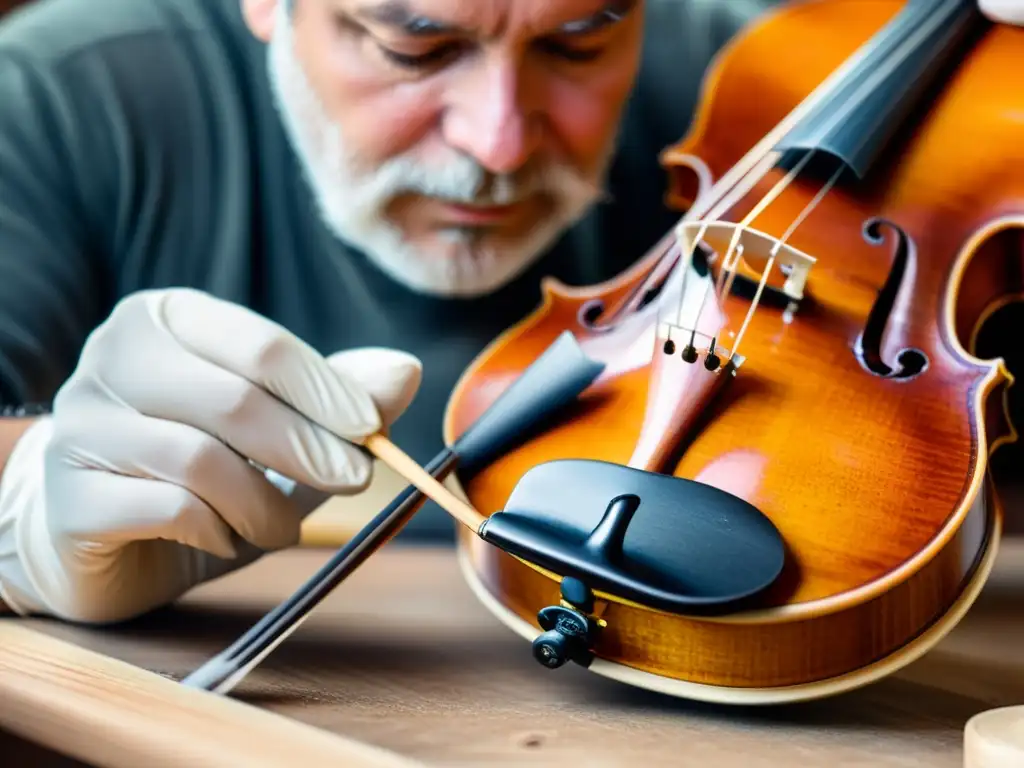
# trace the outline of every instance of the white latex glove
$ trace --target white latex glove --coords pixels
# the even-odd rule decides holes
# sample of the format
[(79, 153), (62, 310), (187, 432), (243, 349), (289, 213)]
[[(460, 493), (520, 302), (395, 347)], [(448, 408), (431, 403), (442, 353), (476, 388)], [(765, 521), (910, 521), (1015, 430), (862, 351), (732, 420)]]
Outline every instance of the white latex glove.
[(1024, 0), (978, 0), (978, 6), (980, 11), (993, 22), (1014, 25), (1024, 25)]
[[(123, 301), (86, 342), (77, 368), (56, 396), (52, 416), (41, 418), (19, 440), (0, 481), (0, 596), (15, 612), (53, 615), (70, 621), (107, 622), (128, 619), (174, 600), (193, 586), (255, 560), (264, 552), (296, 544), (302, 519), (330, 494), (354, 494), (366, 488), (372, 476), (372, 458), (352, 443), (387, 428), (409, 405), (420, 383), (420, 361), (407, 354), (380, 348), (355, 349), (325, 358), (283, 328), (242, 307), (187, 288), (136, 293)], [(276, 484), (247, 458), (280, 474)]]

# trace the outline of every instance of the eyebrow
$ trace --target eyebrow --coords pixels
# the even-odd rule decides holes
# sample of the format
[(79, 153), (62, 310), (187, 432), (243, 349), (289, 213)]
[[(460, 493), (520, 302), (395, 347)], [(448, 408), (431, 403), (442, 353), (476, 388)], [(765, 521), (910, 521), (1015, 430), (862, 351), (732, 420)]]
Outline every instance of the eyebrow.
[[(456, 25), (429, 18), (413, 11), (404, 0), (387, 0), (379, 4), (359, 7), (355, 12), (355, 16), (416, 36), (432, 36), (445, 34), (468, 33), (465, 29)], [(570, 35), (584, 35), (621, 22), (637, 5), (638, 0), (607, 0), (604, 6), (596, 12), (584, 18), (570, 21), (559, 26), (555, 32)]]
[(582, 19), (567, 22), (558, 28), (559, 32), (570, 35), (579, 34), (587, 34), (621, 22), (633, 9), (637, 5), (637, 0), (609, 0), (598, 12)]

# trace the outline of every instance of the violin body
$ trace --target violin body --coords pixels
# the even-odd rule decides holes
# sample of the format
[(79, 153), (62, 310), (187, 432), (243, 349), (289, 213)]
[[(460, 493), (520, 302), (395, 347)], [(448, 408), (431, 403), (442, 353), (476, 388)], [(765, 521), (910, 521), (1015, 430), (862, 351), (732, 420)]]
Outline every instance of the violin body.
[[(1024, 293), (1024, 87), (1024, 29), (989, 25), (897, 129), (867, 175), (849, 174), (823, 193), (829, 175), (800, 172), (782, 186), (788, 170), (772, 166), (720, 208), (715, 221), (738, 223), (811, 257), (802, 291), (785, 293), (785, 275), (774, 270), (751, 314), (761, 272), (743, 260), (717, 306), (726, 332), (716, 342), (727, 351), (742, 327), (742, 367), (714, 399), (691, 400), (688, 414), (677, 413), (685, 391), (656, 398), (652, 385), (666, 341), (642, 309), (611, 326), (600, 319), (630, 300), (666, 250), (664, 242), (624, 274), (602, 285), (573, 288), (548, 280), (539, 309), (492, 343), (462, 376), (446, 413), (445, 440), (451, 443), (542, 350), (567, 328), (607, 369), (569, 415), (459, 484), (464, 496), (485, 515), (501, 509), (518, 481), (532, 466), (558, 459), (597, 459), (695, 479), (744, 499), (770, 518), (785, 540), (786, 560), (780, 577), (751, 605), (720, 617), (672, 614), (610, 599), (599, 599), (593, 613), (602, 621), (590, 669), (632, 684), (688, 698), (735, 703), (765, 703), (820, 697), (865, 684), (921, 656), (955, 625), (984, 584), (998, 545), (1002, 516), (987, 464), (992, 450), (1015, 437), (1005, 396), (1012, 379), (1002, 360), (975, 356), (975, 335), (994, 309)], [(690, 133), (663, 154), (671, 206), (688, 212), (792, 111), (903, 9), (899, 0), (822, 0), (793, 3), (752, 24), (722, 51), (709, 72)], [(526, 638), (538, 634), (537, 612), (559, 601), (559, 581), (460, 529), (459, 556), (467, 579), (488, 609)], [(730, 229), (712, 227), (705, 231), (711, 281), (722, 278)], [(649, 437), (665, 421), (673, 445)]]

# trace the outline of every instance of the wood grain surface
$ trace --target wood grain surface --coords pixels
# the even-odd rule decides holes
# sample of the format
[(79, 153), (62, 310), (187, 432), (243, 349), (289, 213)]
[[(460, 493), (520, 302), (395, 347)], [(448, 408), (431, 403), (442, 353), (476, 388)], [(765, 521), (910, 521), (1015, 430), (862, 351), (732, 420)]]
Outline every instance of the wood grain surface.
[(15, 619), (0, 623), (0, 723), (21, 735), (47, 743), (55, 737), (62, 751), (115, 768), (133, 768), (140, 766), (175, 768), (183, 764), (205, 768), (233, 768), (238, 765), (271, 768), (291, 763), (307, 766), (342, 764), (351, 768), (418, 768), (418, 763), (263, 708), (182, 685), (155, 673), (37, 631)]
[[(934, 651), (893, 678), (837, 699), (786, 707), (744, 710), (690, 703), (632, 689), (575, 668), (546, 672), (531, 659), (528, 646), (500, 625), (474, 599), (460, 578), (452, 550), (389, 545), (332, 595), (295, 635), (235, 690), (234, 695), (247, 702), (330, 731), (369, 742), (435, 766), (584, 765), (593, 768), (631, 764), (765, 768), (799, 765), (827, 765), (831, 768), (951, 768), (961, 766), (963, 726), (975, 712), (1024, 701), (1024, 611), (1024, 543), (1005, 543), (995, 574), (967, 619)], [(30, 627), (173, 678), (182, 677), (235, 638), (318, 567), (329, 554), (324, 550), (297, 550), (273, 555), (245, 570), (194, 591), (180, 606), (116, 629), (90, 630), (39, 620), (24, 621)], [(66, 765), (62, 763), (16, 762), (20, 765)]]

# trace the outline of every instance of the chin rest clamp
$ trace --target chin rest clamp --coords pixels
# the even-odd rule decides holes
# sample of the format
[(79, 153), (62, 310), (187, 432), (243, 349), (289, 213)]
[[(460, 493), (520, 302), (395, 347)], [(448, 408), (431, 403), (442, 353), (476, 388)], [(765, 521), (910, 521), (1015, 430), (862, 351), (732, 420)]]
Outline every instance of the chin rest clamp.
[(537, 620), (544, 632), (532, 642), (533, 657), (542, 665), (550, 669), (560, 668), (568, 661), (572, 661), (584, 667), (588, 666), (593, 658), (592, 649), (596, 637), (599, 621), (589, 616), (594, 608), (594, 598), (590, 589), (581, 581), (572, 577), (564, 577), (561, 583), (561, 604), (545, 607), (538, 612)]
[(532, 643), (533, 657), (546, 668), (556, 669), (571, 661), (588, 668), (593, 662), (600, 633), (606, 625), (605, 600), (595, 601), (594, 591), (649, 610), (685, 616), (729, 614), (775, 582), (786, 560), (783, 537), (770, 519), (743, 498), (704, 483), (601, 461), (568, 459), (538, 464), (521, 477), (503, 509), (490, 515), (479, 528), (481, 539), (515, 557), (561, 577), (561, 600), (538, 611), (536, 620), (543, 632)]

